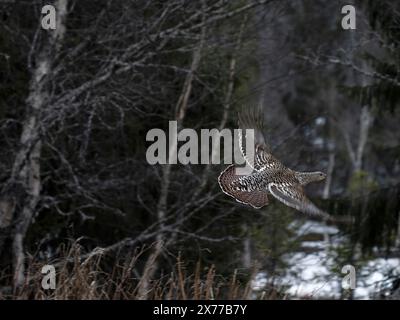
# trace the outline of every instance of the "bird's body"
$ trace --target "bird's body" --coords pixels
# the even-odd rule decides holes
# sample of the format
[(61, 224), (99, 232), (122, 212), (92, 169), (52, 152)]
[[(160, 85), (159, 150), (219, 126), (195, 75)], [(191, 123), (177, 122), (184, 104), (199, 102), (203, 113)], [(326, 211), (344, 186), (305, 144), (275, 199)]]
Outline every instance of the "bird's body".
[[(287, 167), (271, 154), (263, 134), (263, 117), (260, 113), (260, 109), (253, 108), (249, 108), (239, 116), (239, 125), (241, 129), (254, 129), (254, 142), (254, 155), (246, 154), (243, 138), (239, 135), (239, 141), (242, 153), (247, 163), (253, 168), (253, 172), (248, 175), (237, 175), (235, 165), (231, 165), (224, 170), (220, 175), (218, 180), (221, 188), (225, 193), (234, 198), (239, 202), (249, 205), (257, 209), (268, 205), (269, 201), (268, 197), (271, 195), (286, 205), (308, 214), (321, 217), (330, 221), (331, 217), (328, 214), (315, 206), (306, 196), (303, 189), (304, 186), (311, 182), (320, 181), (325, 178), (325, 174), (321, 172), (298, 172)], [(245, 143), (249, 143), (247, 138)]]

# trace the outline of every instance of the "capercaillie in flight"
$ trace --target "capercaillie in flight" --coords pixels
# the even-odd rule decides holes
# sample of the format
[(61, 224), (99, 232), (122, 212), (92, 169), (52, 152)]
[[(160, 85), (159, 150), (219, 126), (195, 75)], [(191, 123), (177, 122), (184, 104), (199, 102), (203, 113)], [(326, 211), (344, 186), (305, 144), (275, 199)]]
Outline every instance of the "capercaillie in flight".
[[(299, 211), (313, 216), (317, 216), (325, 220), (334, 220), (329, 214), (321, 210), (308, 199), (303, 188), (307, 184), (324, 180), (326, 175), (320, 171), (310, 172), (299, 172), (291, 169), (282, 164), (279, 160), (272, 155), (263, 133), (264, 127), (264, 117), (260, 106), (254, 107), (247, 107), (238, 115), (239, 121), (239, 141), (241, 153), (249, 166), (254, 170), (250, 175), (236, 175), (236, 169), (237, 167), (233, 164), (227, 167), (219, 176), (218, 181), (221, 188), (224, 193), (234, 198), (241, 203), (246, 204), (258, 209), (268, 205), (270, 195), (290, 207), (294, 208)], [(246, 154), (246, 149), (244, 145), (244, 140), (248, 141), (250, 139), (242, 139), (242, 133), (247, 129), (254, 129), (254, 155)]]

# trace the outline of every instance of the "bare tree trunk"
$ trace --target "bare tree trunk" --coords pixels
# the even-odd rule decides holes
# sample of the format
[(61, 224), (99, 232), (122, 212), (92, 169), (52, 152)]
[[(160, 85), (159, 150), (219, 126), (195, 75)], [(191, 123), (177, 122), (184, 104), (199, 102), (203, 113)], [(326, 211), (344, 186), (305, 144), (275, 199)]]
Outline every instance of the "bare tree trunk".
[(397, 233), (395, 243), (395, 247), (399, 249), (400, 249), (400, 217), (398, 220)]
[(357, 171), (362, 169), (364, 152), (365, 152), (365, 147), (368, 140), (369, 131), (371, 124), (373, 120), (373, 117), (370, 112), (368, 105), (362, 107), (360, 114), (359, 136), (358, 137), (357, 149), (353, 148), (350, 137), (346, 129), (339, 125), (339, 128), (343, 135), (347, 151), (353, 167), (353, 172)]
[[(67, 0), (58, 0), (55, 5), (57, 14), (57, 28), (49, 33), (50, 36), (47, 42), (36, 56), (36, 60), (35, 67), (32, 71), (32, 75), (28, 97), (26, 101), (26, 115), (23, 123), (19, 149), (14, 160), (11, 176), (7, 184), (7, 188), (15, 191), (18, 188), (22, 188), (22, 199), (20, 194), (14, 197), (7, 197), (2, 200), (2, 227), (13, 224), (13, 230), (10, 231), (12, 240), (12, 253), (14, 277), (14, 288), (17, 289), (25, 282), (24, 265), (25, 261), (24, 242), (24, 238), (33, 218), (37, 204), (40, 198), (41, 184), (41, 179), (40, 162), (42, 147), (40, 118), (48, 100), (49, 95), (48, 88), (48, 78), (51, 74), (52, 63), (55, 55), (59, 49), (65, 33), (65, 21), (67, 14)], [(16, 209), (15, 198), (19, 198), (18, 209)]]
[(354, 170), (357, 171), (362, 169), (364, 151), (368, 139), (369, 129), (373, 118), (372, 117), (368, 106), (363, 106), (360, 115), (360, 126), (358, 143), (357, 150), (355, 154), (355, 157)]
[(322, 199), (329, 199), (331, 192), (331, 188), (333, 177), (333, 173), (335, 165), (336, 154), (334, 150), (330, 150), (329, 153), (328, 166), (327, 171), (327, 175), (324, 187)]
[[(169, 191), (171, 170), (172, 166), (170, 163), (171, 155), (176, 154), (177, 148), (177, 137), (170, 137), (169, 150), (169, 160), (167, 164), (165, 164), (162, 170), (163, 172), (161, 184), (161, 188), (159, 200), (157, 206), (157, 219), (160, 227), (156, 237), (156, 244), (153, 249), (146, 262), (140, 283), (138, 289), (138, 299), (143, 300), (147, 298), (150, 286), (150, 282), (154, 275), (158, 267), (158, 256), (161, 254), (164, 243), (164, 220), (166, 216), (168, 195)], [(185, 117), (195, 72), (196, 72), (200, 63), (202, 50), (204, 45), (205, 37), (205, 28), (203, 28), (200, 42), (198, 47), (193, 54), (193, 58), (190, 70), (185, 80), (181, 94), (176, 105), (176, 115), (175, 120), (177, 121), (178, 129), (179, 130)]]
[(157, 260), (163, 248), (162, 234), (159, 232), (157, 236), (157, 240), (149, 256), (146, 261), (144, 266), (142, 275), (138, 285), (137, 297), (139, 300), (143, 300), (147, 299), (148, 295), (150, 292), (151, 288), (150, 284), (153, 277), (158, 267), (158, 262)]
[[(332, 118), (330, 118), (328, 123), (329, 127), (329, 137), (328, 146), (329, 153), (327, 173), (322, 198), (327, 200), (330, 196), (331, 192), (331, 188), (333, 177), (334, 167), (335, 169), (336, 147), (334, 127), (332, 122)], [(335, 106), (335, 95), (336, 93), (335, 88), (332, 83), (329, 87), (329, 108), (330, 114), (333, 114)]]
[[(365, 149), (366, 144), (368, 139), (369, 131), (373, 118), (370, 112), (370, 107), (367, 105), (363, 105), (361, 109), (360, 116), (359, 134), (357, 148), (354, 152), (354, 163), (353, 165), (354, 171), (358, 171), (362, 169), (363, 161), (363, 157)], [(362, 86), (368, 86), (368, 80), (366, 76), (362, 76)], [(363, 60), (363, 70), (369, 70), (370, 68), (367, 63)]]
[[(149, 257), (145, 266), (151, 268), (150, 272), (145, 270), (140, 283), (138, 291), (138, 299), (146, 299), (149, 292), (149, 284), (158, 266), (157, 257), (161, 254), (163, 245), (165, 242), (163, 238), (163, 222), (166, 216), (166, 212), (171, 170), (171, 164), (166, 164), (163, 169), (161, 192), (157, 208), (157, 218), (160, 224), (160, 231), (157, 236), (157, 243)], [(203, 28), (199, 46), (194, 53), (190, 71), (185, 80), (182, 92), (178, 100), (176, 107), (176, 120), (178, 124), (178, 130), (179, 130), (185, 117), (195, 72), (197, 71), (201, 58), (201, 53), (204, 46), (205, 38), (205, 28)], [(218, 130), (222, 130), (226, 125), (230, 111), (236, 73), (237, 56), (233, 53), (229, 66), (229, 77), (226, 96), (224, 100), (224, 110)], [(207, 179), (211, 166), (209, 163), (204, 170), (200, 184), (192, 198), (195, 200), (207, 184)], [(234, 51), (237, 53), (241, 46), (244, 29), (247, 19), (246, 14), (241, 25)], [(171, 139), (172, 145), (170, 144), (169, 149), (170, 155), (175, 154), (177, 149), (177, 139)], [(212, 146), (211, 159), (216, 152), (215, 146)], [(177, 236), (174, 234), (171, 238), (173, 239)], [(170, 239), (168, 243), (174, 242)]]
[(243, 243), (242, 262), (242, 266), (247, 269), (249, 269), (251, 266), (252, 261), (251, 246), (251, 238), (250, 238), (248, 225), (245, 222), (242, 226), (242, 229), (244, 233)]
[[(230, 113), (232, 102), (231, 104), (232, 99), (236, 74), (237, 59), (237, 55), (242, 45), (243, 37), (244, 30), (248, 19), (248, 15), (246, 13), (241, 24), (233, 54), (232, 55), (229, 66), (229, 75), (227, 89), (223, 105), (224, 109), (220, 123), (217, 129), (220, 131), (225, 128)], [(203, 172), (201, 182), (194, 195), (195, 199), (202, 192), (206, 185), (208, 181), (209, 174), (211, 169), (212, 160), (206, 167)], [(217, 152), (217, 147), (220, 147), (216, 144), (212, 146), (211, 159), (215, 159), (214, 158)]]
[[(336, 152), (336, 145), (334, 129), (334, 125), (332, 117), (329, 117), (328, 123), (329, 129), (329, 136), (327, 145), (328, 153), (328, 167), (327, 167), (325, 183), (322, 196), (323, 199), (329, 199), (331, 193), (331, 189), (333, 178), (333, 174), (335, 166)], [(334, 114), (335, 107), (335, 103), (336, 91), (333, 83), (330, 83), (327, 91), (328, 101), (328, 107), (330, 115)], [(330, 236), (326, 229), (323, 233), (324, 240), (325, 244), (325, 250), (327, 254), (330, 249)]]

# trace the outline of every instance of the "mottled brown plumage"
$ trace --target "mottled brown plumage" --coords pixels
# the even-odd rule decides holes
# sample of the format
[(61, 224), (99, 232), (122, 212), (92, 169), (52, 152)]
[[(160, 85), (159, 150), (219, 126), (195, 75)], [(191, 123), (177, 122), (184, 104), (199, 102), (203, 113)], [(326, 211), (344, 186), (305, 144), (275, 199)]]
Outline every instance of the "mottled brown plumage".
[(234, 198), (239, 202), (258, 208), (268, 205), (268, 195), (271, 195), (286, 205), (307, 214), (321, 217), (331, 221), (331, 217), (325, 212), (316, 207), (307, 197), (304, 192), (303, 187), (309, 183), (324, 180), (325, 174), (321, 172), (298, 172), (286, 167), (277, 159), (271, 154), (270, 149), (263, 134), (264, 125), (263, 120), (264, 118), (260, 107), (253, 108), (246, 108), (239, 116), (239, 127), (244, 131), (246, 129), (254, 129), (254, 141), (250, 143), (254, 143), (254, 155), (250, 154), (246, 154), (245, 142), (249, 143), (248, 138), (243, 140), (240, 133), (239, 140), (242, 153), (247, 163), (253, 168), (253, 172), (248, 175), (240, 175), (236, 174), (235, 166), (231, 165), (222, 172), (218, 178), (219, 184), (223, 192)]

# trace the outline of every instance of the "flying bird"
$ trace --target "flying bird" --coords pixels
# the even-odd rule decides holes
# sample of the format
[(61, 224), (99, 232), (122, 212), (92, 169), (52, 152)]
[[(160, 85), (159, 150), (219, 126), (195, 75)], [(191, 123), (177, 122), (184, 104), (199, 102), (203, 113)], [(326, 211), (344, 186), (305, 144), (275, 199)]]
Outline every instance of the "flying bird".
[[(310, 183), (325, 180), (326, 174), (320, 171), (310, 172), (301, 172), (293, 170), (287, 167), (271, 154), (269, 145), (267, 143), (263, 133), (264, 127), (264, 119), (261, 106), (244, 109), (238, 116), (239, 120), (239, 140), (240, 150), (247, 163), (253, 170), (251, 174), (245, 175), (240, 175), (236, 174), (237, 166), (233, 165), (228, 166), (219, 176), (218, 181), (221, 188), (224, 193), (234, 198), (241, 203), (246, 204), (258, 209), (268, 205), (270, 195), (286, 205), (306, 214), (328, 220), (334, 220), (329, 214), (320, 209), (308, 199), (304, 191), (303, 187)], [(248, 137), (244, 140), (242, 136), (246, 129), (254, 129), (254, 141), (250, 143), (254, 143), (254, 154), (246, 154), (246, 150), (244, 142), (249, 143)]]

